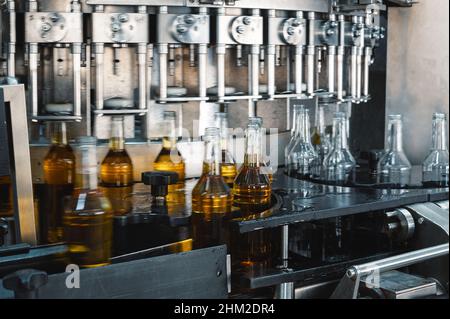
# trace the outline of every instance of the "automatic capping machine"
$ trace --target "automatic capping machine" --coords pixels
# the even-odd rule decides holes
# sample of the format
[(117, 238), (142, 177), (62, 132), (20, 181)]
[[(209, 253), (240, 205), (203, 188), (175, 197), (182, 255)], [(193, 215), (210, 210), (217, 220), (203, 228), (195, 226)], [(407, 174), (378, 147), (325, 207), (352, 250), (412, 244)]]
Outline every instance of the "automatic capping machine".
[[(0, 176), (12, 175), (14, 216), (0, 219), (0, 298), (93, 298), (97, 297), (178, 298), (267, 297), (285, 298), (395, 298), (448, 297), (448, 188), (423, 188), (418, 184), (403, 190), (386, 189), (364, 182), (342, 187), (319, 181), (302, 181), (293, 176), (287, 176), (281, 167), (274, 175), (273, 206), (270, 213), (247, 220), (237, 219), (231, 222), (234, 231), (243, 235), (264, 230), (272, 235), (273, 251), (271, 266), (247, 272), (232, 273), (226, 247), (220, 246), (174, 254), (179, 248), (178, 242), (189, 237), (189, 212), (176, 218), (156, 216), (115, 221), (116, 241), (127, 247), (118, 246), (109, 266), (81, 270), (81, 289), (68, 289), (65, 285), (67, 274), (64, 244), (39, 245), (39, 225), (33, 189), (38, 190), (43, 181), (41, 166), (49, 145), (45, 123), (64, 120), (69, 126), (69, 136), (92, 135), (103, 141), (108, 140), (111, 116), (124, 116), (127, 148), (133, 160), (135, 181), (141, 181), (141, 173), (152, 170), (152, 162), (160, 148), (161, 133), (157, 125), (166, 109), (177, 113), (181, 152), (186, 159), (186, 177), (195, 179), (201, 172), (198, 155), (203, 145), (198, 138), (214, 121), (215, 112), (228, 111), (232, 128), (244, 127), (248, 117), (261, 116), (270, 129), (270, 163), (284, 163), (283, 150), (289, 137), (293, 104), (302, 103), (314, 111), (319, 103), (346, 110), (351, 124), (362, 119), (361, 113), (384, 109), (385, 101), (380, 96), (379, 75), (386, 71), (386, 31), (388, 6), (415, 6), (410, 0), (170, 0), (2, 0), (0, 39)], [(383, 148), (353, 126), (350, 130), (354, 146), (360, 150), (359, 162), (370, 166), (372, 148)], [(320, 187), (326, 190), (320, 197), (301, 197), (295, 189)], [(106, 143), (100, 143), (97, 148), (101, 156), (107, 151)], [(376, 128), (384, 132), (384, 121), (374, 119)], [(146, 225), (143, 232), (134, 233), (137, 225)], [(235, 152), (236, 162), (242, 162), (242, 154)], [(339, 234), (334, 231), (337, 222), (341, 224)], [(373, 71), (374, 59), (380, 61)]]

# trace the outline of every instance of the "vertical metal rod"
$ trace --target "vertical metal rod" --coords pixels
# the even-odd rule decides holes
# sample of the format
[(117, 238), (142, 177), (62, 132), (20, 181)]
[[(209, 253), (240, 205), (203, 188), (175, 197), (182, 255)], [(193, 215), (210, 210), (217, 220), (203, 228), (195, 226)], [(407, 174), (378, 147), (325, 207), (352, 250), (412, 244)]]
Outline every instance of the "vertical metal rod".
[(167, 97), (167, 75), (167, 66), (168, 44), (167, 44), (161, 43), (163, 44), (159, 44), (159, 68), (160, 82), (159, 95), (160, 99), (166, 99)]
[(276, 50), (275, 45), (267, 45), (267, 78), (268, 92), (269, 98), (273, 100), (273, 98), (275, 94), (275, 74), (276, 54)]
[(301, 93), (302, 95), (303, 79), (303, 45), (299, 45), (295, 47), (295, 93), (300, 95)]
[(146, 66), (147, 60), (147, 47), (146, 43), (139, 43), (138, 46), (138, 77), (139, 105), (139, 109), (146, 110), (147, 98), (147, 80), (146, 82), (147, 70)]
[(314, 24), (315, 20), (315, 12), (308, 12), (308, 24), (309, 28), (308, 33), (307, 61), (307, 91), (308, 95), (313, 95), (315, 90), (315, 42), (314, 44), (315, 30)]
[(343, 96), (344, 64), (345, 44), (345, 19), (343, 15), (338, 15), (339, 37), (339, 45), (337, 49), (337, 99), (342, 102)]
[(29, 43), (29, 61), (30, 83), (30, 89), (29, 87), (30, 95), (32, 112), (32, 116), (34, 117), (38, 116), (38, 43)]
[(85, 66), (85, 73), (84, 73), (86, 84), (86, 111), (86, 134), (87, 136), (91, 136), (92, 132), (91, 113), (91, 47), (90, 42), (86, 45)]
[(198, 47), (198, 65), (199, 97), (206, 97), (207, 93), (207, 59), (208, 53), (207, 44), (199, 44)]
[(328, 92), (333, 93), (335, 92), (336, 73), (336, 47), (334, 46), (329, 46), (328, 49)]
[[(282, 226), (281, 243), (281, 252), (282, 266), (284, 269), (288, 269), (289, 247), (288, 248), (289, 240), (289, 226), (287, 225)], [(275, 296), (276, 299), (294, 299), (294, 282), (286, 282), (288, 283), (283, 283), (277, 286)]]
[(150, 114), (150, 110), (152, 103), (150, 103), (151, 99), (152, 76), (153, 64), (153, 58), (154, 54), (153, 49), (154, 49), (153, 44), (148, 44), (147, 47), (147, 56), (148, 60), (147, 65), (147, 85), (147, 112), (145, 116), (144, 136), (147, 140), (151, 140), (150, 127), (151, 124), (150, 119), (151, 121)]
[(371, 47), (367, 47), (365, 48), (364, 65), (364, 73), (363, 90), (363, 94), (366, 99), (369, 95), (369, 74), (370, 70), (369, 70), (371, 62), (372, 56), (372, 49)]
[(217, 77), (218, 97), (219, 101), (223, 101), (223, 97), (225, 96), (225, 57), (226, 49), (225, 44), (217, 44), (216, 48), (217, 62)]
[(252, 45), (251, 53), (252, 51), (251, 58), (252, 59), (251, 66), (251, 95), (256, 98), (259, 94), (259, 61), (260, 45)]
[(102, 43), (96, 43), (95, 46), (96, 74), (96, 79), (95, 77), (96, 83), (96, 109), (100, 110), (103, 109), (104, 105), (104, 44)]
[(362, 82), (362, 55), (359, 48), (358, 47), (358, 51), (359, 51), (356, 58), (356, 98), (358, 102), (359, 102), (361, 98)]
[(351, 57), (350, 76), (350, 91), (352, 99), (355, 99), (357, 94), (357, 47), (353, 46), (351, 50)]
[(73, 102), (73, 115), (81, 118), (81, 43), (73, 43), (72, 46), (72, 50), (73, 72), (73, 93), (74, 97)]
[(195, 44), (190, 44), (189, 47), (189, 63), (190, 67), (194, 67), (196, 66), (195, 51)]
[(8, 49), (8, 77), (15, 77), (15, 64), (16, 42), (16, 20), (15, 1), (11, 0), (8, 1), (9, 14), (10, 26), (9, 24), (10, 38)]

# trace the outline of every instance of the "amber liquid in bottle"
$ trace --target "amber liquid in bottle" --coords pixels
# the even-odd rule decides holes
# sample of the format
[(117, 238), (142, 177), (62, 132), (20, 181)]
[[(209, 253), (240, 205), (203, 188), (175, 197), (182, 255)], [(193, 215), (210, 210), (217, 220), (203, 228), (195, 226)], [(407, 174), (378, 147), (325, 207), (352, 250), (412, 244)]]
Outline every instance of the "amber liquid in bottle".
[(0, 176), (0, 217), (9, 217), (13, 216), (13, 193), (11, 180), (10, 176)]
[(228, 128), (228, 114), (224, 112), (216, 112), (215, 115), (215, 124), (218, 129), (219, 127), (220, 141), (221, 157), (220, 166), (220, 170), (221, 174), (228, 186), (232, 187), (235, 178), (237, 173), (237, 169), (235, 161), (228, 148), (228, 139), (229, 135)]
[[(167, 111), (164, 114), (165, 129), (168, 130), (163, 138), (163, 146), (153, 165), (155, 171), (166, 171), (177, 172), (180, 181), (175, 185), (169, 185), (169, 192), (179, 191), (183, 190), (185, 177), (185, 163), (176, 145), (176, 124), (175, 126), (176, 116), (175, 112)], [(167, 201), (176, 200), (176, 198), (171, 199), (169, 193)]]
[(44, 160), (43, 168), (44, 176), (44, 197), (41, 201), (41, 211), (43, 215), (40, 227), (43, 228), (42, 233), (47, 235), (47, 243), (54, 243), (62, 241), (63, 237), (64, 198), (72, 194), (74, 184), (75, 162), (75, 156), (72, 149), (67, 142), (66, 127), (66, 123), (61, 122), (50, 123), (52, 144), (49, 151)]
[(262, 117), (250, 117), (249, 120), (249, 125), (253, 125), (254, 126), (258, 129), (258, 133), (260, 141), (260, 147), (261, 147), (259, 160), (261, 169), (260, 168), (260, 173), (266, 175), (271, 185), (273, 181), (273, 170), (265, 161), (262, 155), (262, 147), (264, 139), (262, 138), (264, 137), (263, 132), (263, 121)]
[[(233, 190), (234, 200), (234, 206), (238, 207), (241, 211), (243, 219), (251, 219), (260, 214), (270, 209), (271, 203), (271, 185), (268, 175), (261, 172), (261, 141), (257, 125), (249, 124), (247, 129), (246, 146), (246, 152), (244, 162), (234, 182)], [(271, 252), (271, 248), (270, 231), (262, 230), (236, 236), (232, 236), (232, 254), (234, 261), (232, 264), (245, 267), (265, 264), (270, 260)]]
[(231, 190), (221, 175), (221, 154), (219, 144), (219, 130), (216, 128), (207, 128), (205, 135), (205, 151), (203, 169), (203, 173), (192, 192), (192, 224), (194, 247), (201, 248), (215, 245), (226, 244), (229, 246), (229, 231), (227, 221), (228, 216), (231, 211), (233, 200), (233, 196)]
[(130, 157), (125, 149), (124, 142), (123, 118), (119, 117), (118, 118), (114, 117), (112, 120), (112, 126), (109, 150), (101, 165), (100, 174), (101, 190), (105, 196), (109, 199), (114, 215), (124, 215), (130, 212), (132, 208), (131, 199), (131, 195), (133, 188), (133, 165)]
[(76, 185), (71, 199), (66, 207), (66, 212), (64, 216), (64, 236), (65, 240), (68, 244), (71, 261), (81, 267), (88, 268), (103, 266), (110, 263), (112, 244), (113, 213), (109, 201), (97, 187), (96, 139), (92, 137), (82, 137), (78, 139), (80, 144), (79, 148), (80, 158), (77, 162), (76, 177)]

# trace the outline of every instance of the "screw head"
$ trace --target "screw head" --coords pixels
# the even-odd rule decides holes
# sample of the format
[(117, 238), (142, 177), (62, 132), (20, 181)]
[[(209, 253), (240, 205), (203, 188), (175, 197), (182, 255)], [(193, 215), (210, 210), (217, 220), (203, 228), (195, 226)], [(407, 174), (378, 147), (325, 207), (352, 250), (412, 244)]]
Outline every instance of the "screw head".
[(295, 28), (293, 27), (289, 27), (287, 30), (288, 35), (294, 35), (295, 31)]
[(194, 16), (190, 15), (186, 15), (184, 18), (184, 22), (187, 24), (194, 24), (196, 19), (195, 18)]
[(239, 34), (243, 34), (245, 31), (245, 27), (243, 25), (239, 25), (236, 29), (236, 32)]
[(243, 23), (246, 25), (250, 25), (252, 21), (251, 17), (247, 17), (249, 16), (245, 17), (244, 16)]
[(339, 24), (335, 21), (331, 21), (330, 23), (330, 27), (332, 28), (336, 28), (338, 25)]
[(335, 30), (333, 29), (328, 29), (326, 32), (327, 35), (330, 36), (335, 34)]
[(56, 13), (52, 13), (50, 16), (50, 20), (54, 23), (58, 22), (60, 18), (58, 14)]
[(300, 19), (294, 19), (292, 22), (292, 26), (295, 27), (299, 27), (302, 23)]
[(111, 28), (113, 32), (117, 32), (121, 30), (121, 25), (118, 23), (113, 23), (111, 26)]
[(47, 23), (43, 23), (41, 27), (41, 30), (45, 32), (47, 32), (51, 30), (52, 28), (51, 24)]
[(186, 33), (188, 31), (188, 27), (184, 24), (178, 24), (177, 27), (177, 32), (180, 33)]
[(129, 20), (129, 18), (127, 14), (120, 14), (118, 18), (118, 20), (122, 23), (128, 22)]

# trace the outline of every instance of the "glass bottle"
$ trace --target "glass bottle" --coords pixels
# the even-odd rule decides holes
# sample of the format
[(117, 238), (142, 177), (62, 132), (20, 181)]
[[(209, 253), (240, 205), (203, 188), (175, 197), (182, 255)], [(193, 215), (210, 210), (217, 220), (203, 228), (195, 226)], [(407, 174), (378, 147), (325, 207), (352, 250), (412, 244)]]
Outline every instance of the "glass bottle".
[(449, 183), (449, 153), (447, 143), (447, 132), (446, 134), (447, 122), (446, 115), (443, 113), (434, 113), (433, 117), (432, 132), (432, 147), (429, 154), (423, 162), (423, 182), (425, 186), (448, 187)]
[(211, 127), (206, 129), (204, 138), (205, 140), (205, 149), (202, 175), (195, 186), (192, 192), (192, 219), (194, 247), (199, 248), (215, 245), (224, 244), (228, 244), (227, 235), (228, 234), (225, 223), (226, 214), (230, 212), (233, 202), (233, 198), (231, 190), (221, 175), (221, 164), (220, 133), (220, 129)]
[(257, 126), (258, 130), (259, 139), (261, 156), (260, 155), (261, 164), (260, 162), (261, 168), (261, 173), (266, 174), (271, 184), (273, 181), (273, 171), (272, 167), (268, 164), (264, 158), (263, 153), (263, 148), (265, 140), (265, 133), (263, 127), (263, 121), (262, 117), (258, 117), (254, 116), (256, 117), (249, 117), (249, 124), (253, 124), (253, 125)]
[(185, 173), (185, 163), (177, 147), (176, 118), (176, 112), (170, 111), (165, 111), (163, 116), (164, 132), (162, 149), (158, 155), (154, 163), (154, 170), (159, 171), (169, 171), (176, 172), (179, 177), (179, 182), (175, 185), (169, 185), (169, 192), (179, 190), (184, 187)]
[(348, 144), (346, 124), (346, 114), (342, 112), (335, 112), (333, 119), (333, 130), (331, 150), (324, 160), (323, 169), (325, 176), (324, 176), (327, 181), (341, 183), (345, 183), (348, 179), (352, 171), (356, 165), (356, 162), (349, 149)]
[(326, 157), (331, 149), (331, 142), (329, 137), (326, 133), (325, 116), (325, 107), (322, 105), (318, 107), (318, 112), (316, 118), (316, 125), (312, 137), (312, 143), (317, 153), (318, 157), (318, 161), (317, 166), (318, 170), (316, 171), (315, 175), (320, 176), (321, 174), (321, 168)]
[(221, 112), (216, 112), (215, 117), (216, 127), (218, 127), (220, 131), (221, 162), (220, 163), (221, 174), (228, 185), (232, 187), (237, 171), (236, 163), (233, 157), (228, 149), (228, 120), (227, 113)]
[(41, 203), (42, 210), (40, 224), (42, 236), (46, 236), (46, 243), (54, 243), (62, 241), (63, 235), (64, 197), (71, 195), (73, 190), (75, 175), (75, 156), (72, 148), (68, 145), (67, 138), (67, 130), (65, 122), (49, 122), (49, 126), (51, 138), (51, 145), (49, 151), (43, 161), (44, 197)]
[(299, 131), (297, 127), (297, 122), (298, 116), (300, 112), (300, 109), (303, 108), (303, 105), (294, 105), (293, 108), (293, 118), (291, 132), (291, 137), (288, 143), (285, 148), (284, 152), (285, 156), (285, 166), (287, 169), (288, 165), (288, 160), (289, 154), (297, 139)]
[[(239, 170), (233, 186), (233, 205), (241, 210), (242, 219), (251, 219), (261, 215), (270, 214), (271, 196), (271, 185), (268, 175), (262, 172), (261, 147), (261, 141), (259, 127), (256, 123), (249, 123), (246, 132), (246, 150), (243, 164)], [(257, 267), (266, 265), (269, 262), (272, 250), (272, 243), (271, 232), (267, 230), (261, 230), (244, 234), (238, 234), (230, 236), (230, 248), (233, 258), (233, 267)]]
[(111, 134), (109, 144), (109, 150), (101, 165), (100, 174), (100, 180), (101, 190), (103, 193), (109, 200), (111, 204), (114, 215), (123, 215), (129, 213), (131, 210), (131, 195), (133, 188), (133, 165), (130, 157), (125, 149), (124, 130), (124, 124), (123, 117), (112, 117)]
[(64, 236), (65, 240), (68, 244), (72, 262), (82, 267), (96, 267), (106, 265), (110, 263), (112, 247), (112, 237), (113, 215), (110, 203), (109, 201), (98, 188), (96, 144), (96, 138), (88, 136), (78, 138), (76, 173), (76, 184), (71, 198), (66, 207), (66, 212), (64, 215)]
[(288, 166), (287, 168), (288, 174), (297, 174), (308, 179), (311, 175), (315, 164), (318, 158), (317, 154), (311, 142), (310, 125), (309, 110), (301, 106), (298, 111), (297, 122), (297, 128), (298, 132), (295, 144), (288, 155)]
[(381, 183), (386, 183), (398, 186), (405, 186), (410, 182), (411, 170), (411, 165), (403, 150), (403, 139), (402, 135), (403, 123), (401, 115), (389, 115), (388, 125), (387, 146), (385, 153), (381, 158), (378, 164), (378, 170)]
[(243, 164), (238, 173), (233, 185), (234, 200), (234, 204), (245, 212), (253, 212), (255, 213), (266, 207), (270, 203), (271, 191), (271, 184), (268, 175), (262, 172), (261, 146), (260, 129), (258, 125), (249, 123), (246, 132), (246, 150)]

